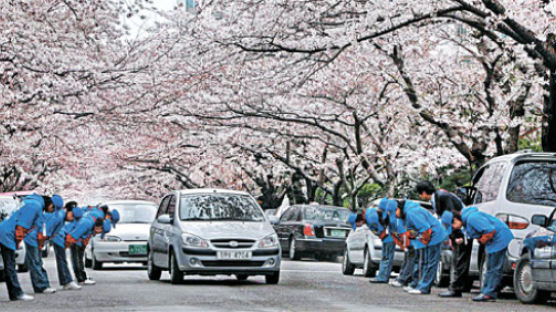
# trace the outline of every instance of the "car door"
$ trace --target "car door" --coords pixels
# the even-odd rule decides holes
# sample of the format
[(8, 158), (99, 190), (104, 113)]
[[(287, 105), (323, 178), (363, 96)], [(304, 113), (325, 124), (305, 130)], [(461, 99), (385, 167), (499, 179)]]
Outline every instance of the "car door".
[(163, 252), (161, 258), (162, 263), (169, 265), (169, 261), (170, 257), (169, 253), (170, 247), (176, 235), (176, 230), (174, 227), (175, 222), (176, 200), (176, 196), (173, 194), (169, 196), (167, 212), (173, 222), (169, 224), (161, 224), (162, 233), (162, 237), (163, 236), (161, 240)]
[(288, 241), (289, 237), (287, 235), (287, 221), (292, 214), (294, 209), (294, 207), (290, 207), (281, 215), (280, 220), (278, 224), (275, 228), (275, 230), (277, 233), (282, 249), (283, 250), (284, 250), (288, 248)]
[(157, 219), (161, 216), (167, 214), (169, 200), (170, 196), (168, 195), (162, 200), (157, 213), (156, 218), (153, 222), (150, 231), (150, 248), (152, 252), (153, 256), (153, 263), (160, 267), (164, 266), (165, 268), (168, 262), (163, 262), (165, 250), (164, 247), (163, 224), (160, 224)]
[(366, 229), (366, 225), (358, 227), (350, 233), (345, 243), (349, 246), (349, 258), (352, 263), (363, 263), (363, 254), (365, 245), (366, 235), (365, 231)]

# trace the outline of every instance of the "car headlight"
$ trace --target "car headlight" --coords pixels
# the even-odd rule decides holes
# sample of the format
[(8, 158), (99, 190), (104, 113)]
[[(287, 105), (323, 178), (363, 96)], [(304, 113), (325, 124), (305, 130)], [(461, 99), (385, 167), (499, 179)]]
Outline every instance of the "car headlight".
[(108, 236), (105, 236), (104, 240), (106, 241), (113, 242), (120, 242), (121, 240), (121, 238), (117, 236), (110, 235), (106, 235)]
[(209, 246), (207, 241), (206, 240), (194, 235), (187, 233), (183, 233), (182, 236), (183, 244), (188, 247), (203, 248), (208, 248)]
[(278, 246), (278, 237), (276, 234), (272, 234), (260, 240), (259, 244), (259, 248), (274, 248)]

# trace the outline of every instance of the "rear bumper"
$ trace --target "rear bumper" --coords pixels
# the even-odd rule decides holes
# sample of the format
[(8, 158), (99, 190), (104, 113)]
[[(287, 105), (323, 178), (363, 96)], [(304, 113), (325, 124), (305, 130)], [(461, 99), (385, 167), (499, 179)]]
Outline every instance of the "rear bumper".
[(296, 239), (296, 249), (300, 252), (313, 252), (334, 253), (343, 254), (346, 244), (345, 239), (339, 239), (324, 238), (320, 239)]
[(104, 241), (100, 242), (96, 241), (93, 248), (93, 252), (95, 257), (97, 261), (102, 262), (130, 262), (128, 263), (137, 262), (147, 262), (147, 255), (129, 255), (129, 245), (147, 245), (147, 241), (121, 242), (106, 242)]

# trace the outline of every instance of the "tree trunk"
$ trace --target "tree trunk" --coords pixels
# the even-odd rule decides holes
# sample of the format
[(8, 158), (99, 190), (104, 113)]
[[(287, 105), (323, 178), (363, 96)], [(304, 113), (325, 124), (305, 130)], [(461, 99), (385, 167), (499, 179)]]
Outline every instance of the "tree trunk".
[(550, 80), (548, 86), (548, 93), (549, 94), (545, 95), (544, 101), (542, 133), (542, 147), (545, 152), (556, 152), (556, 120), (554, 117), (556, 114), (556, 70), (551, 70), (550, 75)]

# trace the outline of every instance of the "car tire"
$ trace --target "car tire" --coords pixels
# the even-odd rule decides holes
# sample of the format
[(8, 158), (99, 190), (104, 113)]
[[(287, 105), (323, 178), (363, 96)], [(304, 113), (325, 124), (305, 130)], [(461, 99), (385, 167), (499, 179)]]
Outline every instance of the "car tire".
[(169, 254), (171, 258), (170, 261), (170, 266), (169, 270), (170, 278), (172, 284), (178, 284), (182, 282), (183, 282), (183, 272), (180, 271), (177, 262), (177, 260), (174, 253), (173, 252)]
[(274, 285), (279, 283), (280, 275), (280, 271), (278, 271), (273, 273), (269, 275), (267, 275), (265, 276), (265, 280), (266, 284), (272, 284)]
[(446, 268), (444, 263), (441, 259), (438, 264), (438, 266), (434, 282), (435, 287), (443, 288), (448, 286), (450, 281), (450, 278), (449, 273), (447, 277), (444, 273), (444, 271)]
[(539, 290), (535, 287), (532, 274), (532, 269), (530, 263), (530, 258), (529, 254), (525, 254), (518, 260), (514, 274), (513, 282), (514, 292), (516, 296), (521, 302), (526, 304), (539, 303), (546, 302), (550, 296), (550, 292)]
[(355, 265), (350, 262), (348, 253), (347, 248), (344, 255), (344, 259), (342, 263), (342, 273), (345, 275), (353, 275), (355, 270)]
[(300, 259), (300, 255), (296, 248), (296, 240), (295, 238), (291, 238), (289, 245), (289, 252), (288, 254), (290, 259), (293, 260), (298, 260)]
[(17, 266), (17, 272), (19, 273), (23, 273), (28, 272), (28, 268), (26, 264), (22, 264)]
[(364, 253), (364, 257), (363, 274), (366, 277), (375, 277), (376, 275), (376, 268), (372, 263), (371, 257), (369, 251), (368, 253), (368, 249), (365, 249)]
[(103, 266), (103, 263), (97, 260), (94, 254), (94, 252), (95, 251), (91, 250), (91, 256), (92, 258), (91, 263), (93, 270), (102, 270)]
[(237, 274), (235, 275), (237, 280), (240, 281), (245, 281), (247, 280), (249, 276), (245, 274)]
[(151, 252), (148, 252), (147, 259), (148, 257), (147, 266), (147, 272), (149, 280), (160, 280), (161, 274), (162, 274), (162, 270), (154, 265)]

